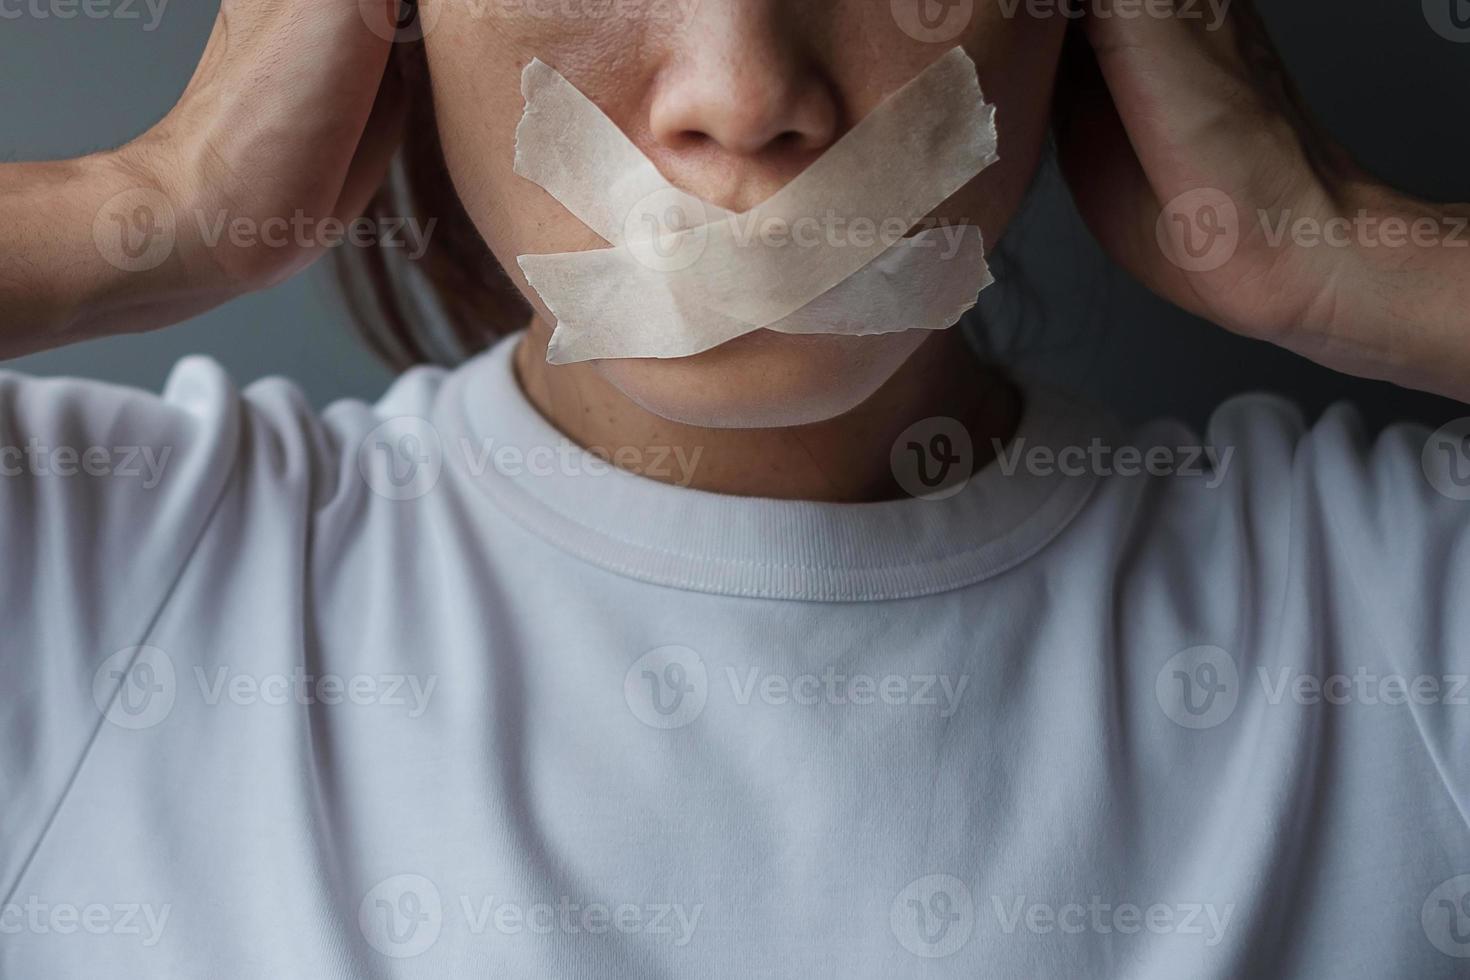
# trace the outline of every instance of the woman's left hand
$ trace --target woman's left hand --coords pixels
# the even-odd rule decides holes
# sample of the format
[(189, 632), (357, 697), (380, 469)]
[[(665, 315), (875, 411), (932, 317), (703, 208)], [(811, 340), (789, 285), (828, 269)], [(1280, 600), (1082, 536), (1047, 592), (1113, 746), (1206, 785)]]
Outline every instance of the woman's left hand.
[(1084, 217), (1102, 244), (1125, 269), (1161, 296), (1234, 332), (1283, 345), (1332, 368), (1470, 401), (1470, 207), (1419, 202), (1368, 177), (1328, 137), (1315, 135), (1265, 34), (1251, 10), (1236, 9), (1222, 20), (1141, 14), (1134, 5), (1131, 15), (1089, 16), (1085, 25), (1095, 59), (1071, 58), (1057, 119), (1063, 166)]

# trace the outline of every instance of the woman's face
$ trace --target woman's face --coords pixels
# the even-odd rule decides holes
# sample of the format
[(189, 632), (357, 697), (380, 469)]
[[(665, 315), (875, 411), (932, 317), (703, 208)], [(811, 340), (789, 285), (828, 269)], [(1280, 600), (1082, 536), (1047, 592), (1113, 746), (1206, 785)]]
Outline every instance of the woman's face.
[[(997, 106), (1001, 158), (934, 214), (941, 222), (978, 224), (989, 243), (997, 242), (1019, 206), (1040, 158), (1064, 23), (1061, 17), (1038, 19), (1021, 12), (1026, 5), (991, 0), (422, 0), (421, 13), (444, 152), (456, 189), (484, 238), (538, 312), (535, 329), (544, 341), (554, 321), (519, 272), (516, 256), (608, 247), (543, 189), (513, 173), (515, 131), (522, 113), (521, 72), (536, 57), (554, 67), (609, 115), (674, 185), (737, 213), (757, 205), (801, 172), (880, 102), (958, 43), (976, 62), (987, 99)], [(638, 404), (665, 418), (696, 425), (784, 426), (818, 422), (860, 405), (910, 358), (929, 333), (911, 330), (871, 337), (791, 336), (762, 330), (695, 357), (597, 361), (592, 368)]]

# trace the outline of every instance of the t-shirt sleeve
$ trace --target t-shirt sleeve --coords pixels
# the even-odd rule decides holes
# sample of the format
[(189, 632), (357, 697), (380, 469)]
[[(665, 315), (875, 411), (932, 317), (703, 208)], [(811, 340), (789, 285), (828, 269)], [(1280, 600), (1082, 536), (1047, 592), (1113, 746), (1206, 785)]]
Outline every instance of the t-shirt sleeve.
[(1330, 410), (1297, 447), (1298, 495), (1311, 504), (1296, 508), (1299, 538), (1310, 537), (1325, 566), (1319, 583), (1335, 596), (1339, 612), (1337, 630), (1354, 630), (1354, 648), (1373, 652), (1342, 668), (1367, 673), (1372, 697), (1392, 699), (1398, 710), (1409, 711), (1434, 765), (1460, 812), (1470, 818), (1470, 438), (1470, 417), (1435, 431), (1419, 425), (1396, 425), (1376, 436), (1368, 432), (1355, 412), (1343, 405)]
[(0, 371), (0, 532), (4, 561), (0, 569), (0, 678), (0, 890), (9, 891), (103, 719), (98, 676), (145, 642), (151, 627), (232, 477), (241, 440), (242, 399), (217, 364), (203, 358), (187, 358), (173, 370), (162, 395), (88, 381), (32, 378)]

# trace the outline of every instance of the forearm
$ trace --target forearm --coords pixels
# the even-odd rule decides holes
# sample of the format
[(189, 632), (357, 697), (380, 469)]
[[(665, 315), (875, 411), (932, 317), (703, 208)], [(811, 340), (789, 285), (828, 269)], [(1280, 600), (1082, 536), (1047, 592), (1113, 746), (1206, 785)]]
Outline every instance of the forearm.
[(1277, 229), (1290, 235), (1283, 247), (1339, 255), (1333, 262), (1304, 261), (1293, 265), (1322, 279), (1309, 313), (1286, 346), (1342, 372), (1374, 378), (1470, 402), (1470, 205), (1428, 203), (1366, 182), (1352, 189), (1332, 220), (1313, 223), (1309, 229)]
[(1390, 336), (1402, 339), (1391, 364), (1399, 376), (1391, 379), (1403, 385), (1470, 402), (1470, 205), (1434, 205), (1398, 198), (1398, 211), (1424, 232), (1426, 244), (1396, 258), (1390, 249), (1374, 257), (1388, 297), (1388, 307), (1384, 312)]
[(9, 358), (96, 337), (160, 327), (210, 308), (228, 297), (223, 281), (205, 268), (187, 268), (178, 215), (184, 210), (169, 193), (119, 154), (112, 153), (56, 162), (0, 165), (0, 276), (0, 358)]

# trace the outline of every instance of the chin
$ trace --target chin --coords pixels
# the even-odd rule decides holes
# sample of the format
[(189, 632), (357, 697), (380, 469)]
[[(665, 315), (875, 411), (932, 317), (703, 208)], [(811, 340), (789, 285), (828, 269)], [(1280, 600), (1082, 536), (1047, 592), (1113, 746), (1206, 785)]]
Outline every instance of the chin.
[(897, 373), (928, 336), (928, 331), (914, 330), (873, 336), (791, 335), (760, 330), (698, 355), (683, 358), (607, 360), (594, 362), (596, 369), (624, 395), (645, 410), (673, 422), (703, 428), (731, 429), (784, 428), (816, 424), (844, 415), (864, 403)]

